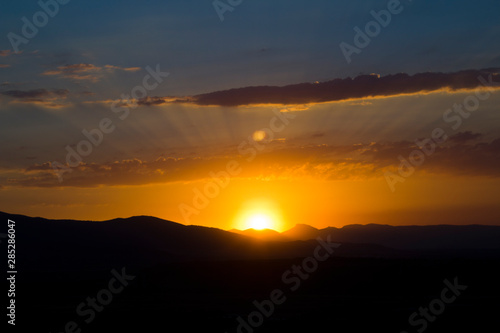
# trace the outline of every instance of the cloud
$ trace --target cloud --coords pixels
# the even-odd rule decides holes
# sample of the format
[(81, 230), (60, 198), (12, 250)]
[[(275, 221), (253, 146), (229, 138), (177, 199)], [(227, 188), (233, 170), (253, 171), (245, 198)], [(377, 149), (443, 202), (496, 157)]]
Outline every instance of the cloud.
[(15, 102), (20, 103), (26, 103), (38, 105), (43, 106), (49, 108), (59, 108), (64, 107), (70, 105), (64, 102), (67, 98), (69, 94), (69, 90), (65, 89), (54, 89), (50, 90), (44, 89), (35, 89), (33, 90), (11, 90), (0, 92), (0, 94), (6, 96), (10, 98)]
[[(350, 101), (351, 105), (367, 106), (373, 103), (365, 99), (374, 98), (383, 98), (392, 96), (429, 93), (439, 91), (449, 91), (470, 90), (482, 86), (482, 82), (477, 77), (491, 78), (493, 89), (500, 89), (500, 67), (480, 70), (468, 70), (452, 73), (423, 73), (412, 75), (401, 73), (382, 77), (377, 74), (363, 75), (353, 78), (337, 79), (325, 82), (305, 83), (283, 86), (257, 86), (232, 89), (191, 96), (148, 96), (138, 100), (129, 100), (135, 104), (149, 107), (175, 103), (184, 103), (202, 106), (225, 106), (229, 107), (244, 106), (259, 107), (273, 105), (277, 107), (286, 107), (285, 111), (301, 111), (308, 110), (312, 104), (340, 101)], [(95, 101), (91, 103), (109, 103), (109, 101)]]
[(179, 103), (183, 102), (187, 103), (191, 100), (189, 98), (167, 97), (148, 96), (143, 98), (139, 99), (130, 98), (126, 100), (122, 99), (118, 99), (94, 100), (84, 101), (83, 104), (99, 104), (108, 106), (114, 104), (112, 103), (117, 103), (116, 106), (119, 107), (123, 106), (128, 107), (134, 107), (138, 105), (141, 106), (156, 106), (173, 103)]
[(434, 91), (444, 89), (454, 90), (475, 88), (480, 85), (477, 76), (493, 73), (497, 74), (500, 69), (492, 69), (478, 71), (472, 70), (450, 73), (422, 73), (411, 76), (403, 73), (381, 77), (375, 74), (358, 76), (354, 78), (338, 79), (320, 83), (306, 83), (277, 87), (264, 86), (258, 87), (250, 87), (209, 93), (195, 96), (196, 103), (200, 105), (209, 105), (232, 106), (269, 103), (276, 104), (301, 104), (327, 102), (383, 96), (381, 97)]
[(100, 67), (92, 64), (84, 63), (67, 65), (57, 67), (57, 69), (45, 71), (42, 75), (51, 76), (59, 76), (57, 77), (80, 81), (83, 80), (87, 80), (93, 82), (98, 82), (107, 73), (111, 73), (117, 70), (132, 72), (138, 71), (142, 68), (138, 67), (134, 67), (124, 68), (116, 66), (111, 65), (107, 65)]
[(0, 57), (6, 57), (12, 54), (13, 54), (11, 50), (0, 50)]
[(461, 143), (466, 143), (480, 138), (483, 135), (480, 133), (474, 133), (470, 131), (465, 131), (467, 132), (460, 132), (450, 137), (449, 140), (454, 142)]
[[(426, 157), (422, 165), (415, 167), (418, 172), (425, 172), (435, 174), (444, 174), (460, 176), (477, 176), (500, 177), (500, 137), (490, 142), (477, 142), (476, 140), (484, 135), (478, 133), (464, 132), (450, 137), (447, 141), (436, 147), (433, 153)], [(399, 157), (401, 156), (408, 160), (411, 152), (418, 149), (417, 145), (411, 142), (405, 141), (391, 143), (375, 144), (363, 154), (368, 156), (372, 162), (380, 168), (389, 168), (396, 169), (400, 164)]]
[[(16, 54), (9, 50), (0, 50), (0, 57), (7, 57), (13, 54)], [(0, 68), (8, 68), (12, 66), (9, 64), (0, 64)], [(19, 53), (21, 53), (20, 51)]]
[(134, 103), (135, 101), (138, 105), (149, 106), (154, 106), (166, 104), (171, 103), (178, 103), (183, 102), (188, 103), (192, 101), (193, 100), (187, 97), (182, 98), (178, 97), (169, 97), (147, 96), (138, 100), (133, 100)]
[(108, 70), (120, 70), (134, 72), (141, 70), (141, 68), (139, 67), (132, 67), (124, 68), (116, 66), (110, 65), (105, 65), (104, 68)]
[[(248, 156), (238, 155), (236, 146), (233, 155), (227, 153), (217, 156), (172, 158), (163, 157), (150, 161), (135, 159), (124, 160), (105, 163), (82, 163), (64, 175), (64, 181), (60, 184), (51, 163), (35, 164), (23, 170), (19, 171), (3, 185), (19, 187), (87, 187), (123, 185), (141, 185), (145, 184), (210, 180), (209, 172), (217, 173), (226, 170), (227, 163), (232, 160), (237, 161), (243, 170), (237, 177), (252, 179), (288, 179), (307, 178), (319, 180), (349, 180), (383, 178), (386, 170), (396, 171), (400, 164), (399, 156), (407, 158), (413, 150), (418, 149), (415, 143), (407, 141), (378, 143), (362, 143), (350, 145), (319, 145), (297, 146), (293, 143), (279, 142), (259, 154), (258, 158), (249, 163)], [(464, 132), (457, 135), (455, 140), (450, 139), (437, 147), (432, 155), (426, 157), (424, 163), (416, 168), (416, 174), (422, 173), (443, 175), (462, 176), (500, 177), (500, 137), (489, 142), (477, 141), (482, 135)]]
[[(146, 99), (139, 104), (147, 106), (153, 106), (168, 103), (191, 103), (206, 106), (231, 106), (268, 105), (268, 104), (301, 106), (305, 110), (308, 104), (327, 102), (352, 100), (361, 105), (366, 105), (370, 103), (366, 101), (355, 101), (368, 98), (385, 97), (409, 94), (425, 93), (442, 90), (455, 91), (466, 89), (474, 89), (482, 84), (477, 77), (482, 76), (486, 78), (491, 75), (498, 79), (500, 68), (492, 68), (480, 70), (466, 70), (453, 73), (433, 73), (429, 72), (412, 75), (401, 73), (382, 77), (377, 74), (363, 75), (353, 78), (337, 79), (325, 82), (305, 83), (283, 86), (253, 86), (213, 92), (187, 97), (156, 97)], [(500, 83), (496, 78), (494, 83)]]
[(95, 93), (90, 91), (83, 91), (79, 93), (81, 96), (91, 96), (95, 95)]
[(50, 91), (45, 89), (36, 89), (34, 90), (23, 91), (19, 90), (11, 90), (0, 93), (2, 94), (11, 97), (19, 99), (25, 99), (42, 98), (50, 96), (64, 96), (64, 97), (68, 95), (69, 91), (65, 89), (58, 89)]

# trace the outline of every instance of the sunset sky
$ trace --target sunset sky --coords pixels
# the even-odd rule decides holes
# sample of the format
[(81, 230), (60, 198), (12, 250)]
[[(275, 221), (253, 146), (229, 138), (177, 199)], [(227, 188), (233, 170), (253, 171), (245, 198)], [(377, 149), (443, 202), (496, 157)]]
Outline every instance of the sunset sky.
[[(181, 223), (230, 229), (249, 227), (251, 219), (281, 231), (302, 222), (319, 228), (357, 223), (409, 224), (500, 224), (500, 4), (497, 0), (457, 1), (401, 0), (396, 14), (347, 61), (340, 46), (342, 42), (355, 46), (356, 26), (365, 32), (365, 25), (393, 1), (285, 0), (245, 0), (220, 16), (211, 1), (78, 1), (61, 4), (31, 38), (23, 37), (24, 16), (31, 23), (41, 8), (36, 1), (4, 1), (0, 15), (0, 211), (48, 218), (102, 220), (137, 215), (151, 215)], [(24, 39), (14, 49), (11, 32)], [(412, 160), (416, 166), (400, 167)]]

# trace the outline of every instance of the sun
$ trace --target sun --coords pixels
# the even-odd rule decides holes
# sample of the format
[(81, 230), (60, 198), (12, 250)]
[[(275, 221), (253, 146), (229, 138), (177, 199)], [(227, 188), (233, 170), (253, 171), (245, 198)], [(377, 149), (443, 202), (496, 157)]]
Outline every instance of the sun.
[(256, 199), (244, 203), (241, 208), (235, 222), (235, 227), (241, 230), (252, 229), (261, 230), (266, 229), (281, 230), (282, 226), (282, 220), (280, 211), (276, 204), (270, 200)]
[(272, 229), (274, 225), (273, 224), (272, 218), (264, 213), (256, 213), (253, 215), (248, 216), (248, 220), (247, 224), (252, 228), (257, 230), (268, 229)]

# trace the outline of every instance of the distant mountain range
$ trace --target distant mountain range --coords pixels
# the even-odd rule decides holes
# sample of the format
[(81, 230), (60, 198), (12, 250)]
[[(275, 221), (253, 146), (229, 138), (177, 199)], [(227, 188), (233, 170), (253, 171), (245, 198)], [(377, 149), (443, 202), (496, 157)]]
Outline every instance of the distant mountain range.
[(0, 218), (5, 221), (10, 218), (16, 222), (16, 251), (19, 264), (28, 269), (90, 268), (108, 267), (111, 261), (114, 265), (125, 265), (147, 266), (170, 262), (198, 260), (274, 259), (304, 257), (311, 255), (317, 243), (316, 237), (343, 244), (334, 255), (350, 257), (401, 257), (438, 251), (458, 251), (462, 254), (469, 254), (479, 251), (488, 251), (488, 253), (500, 253), (500, 226), (488, 226), (478, 225), (456, 226), (446, 225), (424, 226), (350, 225), (339, 228), (329, 227), (322, 230), (303, 224), (281, 233), (271, 230), (224, 231), (220, 229), (198, 226), (189, 226), (148, 216), (137, 216), (124, 219), (120, 218), (100, 222), (69, 220), (55, 220), (11, 214), (0, 212)]
[(319, 237), (326, 238), (329, 234), (335, 242), (344, 243), (375, 244), (396, 249), (415, 250), (460, 249), (500, 249), (500, 226), (468, 225), (395, 226), (373, 224), (363, 225), (348, 225), (340, 228), (332, 227), (320, 229), (304, 224), (298, 224), (294, 227), (281, 233), (267, 229), (261, 231), (252, 229), (242, 231), (233, 229), (229, 231), (259, 239), (278, 241), (285, 241), (310, 240)]
[(252, 228), (244, 230), (232, 229), (228, 231), (230, 232), (262, 240), (271, 241), (287, 241), (291, 240), (284, 236), (283, 234), (271, 229), (266, 229), (258, 230)]
[(311, 226), (304, 224), (297, 224), (295, 227), (284, 232), (280, 233), (274, 230), (270, 229), (256, 230), (252, 228), (244, 230), (233, 229), (229, 230), (231, 232), (255, 238), (263, 240), (274, 241), (308, 240), (314, 239), (321, 235), (320, 230)]

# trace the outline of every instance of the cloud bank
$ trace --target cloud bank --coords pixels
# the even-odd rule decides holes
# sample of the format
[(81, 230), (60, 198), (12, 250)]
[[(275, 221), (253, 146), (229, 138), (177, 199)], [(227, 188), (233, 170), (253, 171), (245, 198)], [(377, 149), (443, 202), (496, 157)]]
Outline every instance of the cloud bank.
[(463, 89), (474, 89), (482, 84), (477, 78), (481, 76), (485, 78), (492, 76), (494, 83), (500, 84), (499, 80), (500, 67), (480, 70), (467, 70), (451, 73), (421, 73), (413, 75), (402, 73), (382, 77), (376, 74), (358, 76), (354, 78), (336, 79), (327, 82), (303, 83), (284, 86), (257, 86), (238, 88), (213, 92), (187, 97), (149, 97), (140, 101), (139, 105), (152, 106), (174, 102), (189, 103), (204, 106), (225, 106), (230, 107), (250, 105), (273, 104), (293, 105), (340, 101), (355, 99), (396, 96), (403, 94), (412, 94), (446, 90), (456, 91)]
[[(24, 187), (92, 187), (103, 185), (138, 185), (158, 183), (197, 181), (210, 178), (209, 173), (225, 170), (229, 161), (236, 160), (243, 170), (237, 177), (257, 179), (295, 179), (303, 177), (324, 180), (370, 179), (383, 177), (386, 170), (397, 170), (400, 162), (398, 156), (407, 156), (418, 147), (415, 143), (408, 141), (374, 143), (376, 142), (340, 146), (326, 145), (316, 145), (300, 146), (284, 143), (276, 145), (273, 149), (260, 153), (259, 158), (250, 162), (244, 153), (220, 156), (173, 158), (162, 157), (152, 161), (145, 161), (138, 159), (123, 160), (106, 163), (82, 163), (64, 176), (64, 183), (59, 183), (51, 163), (35, 164), (23, 170), (13, 171), (16, 175), (0, 182), (3, 186)], [(434, 153), (426, 159), (425, 163), (418, 167), (416, 171), (439, 175), (442, 174), (460, 176), (500, 177), (500, 137), (489, 141), (482, 140), (483, 134), (470, 132), (461, 132), (452, 136), (443, 144), (437, 147)]]

